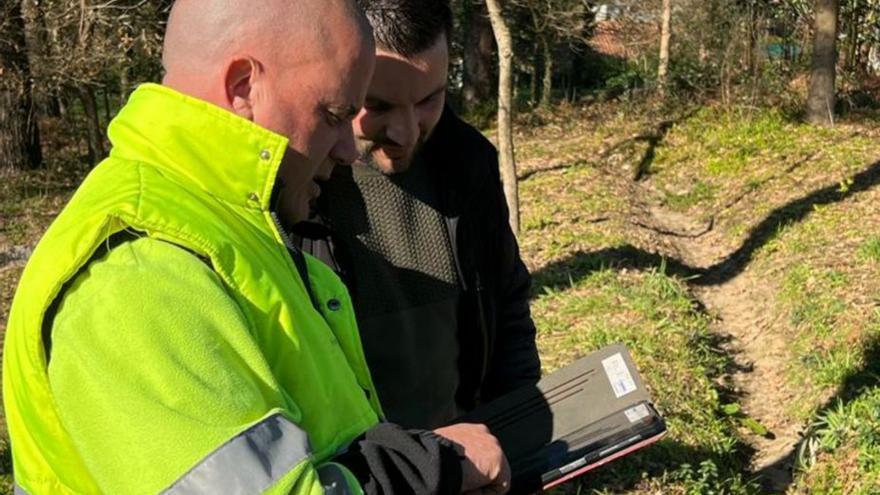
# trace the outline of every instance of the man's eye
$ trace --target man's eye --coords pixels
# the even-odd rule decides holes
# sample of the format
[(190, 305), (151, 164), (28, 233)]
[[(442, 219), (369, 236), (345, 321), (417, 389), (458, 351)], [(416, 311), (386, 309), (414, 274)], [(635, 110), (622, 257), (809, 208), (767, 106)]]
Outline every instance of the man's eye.
[(367, 111), (379, 113), (387, 112), (391, 106), (386, 103), (367, 103), (364, 107)]
[(327, 124), (332, 127), (336, 127), (342, 124), (346, 120), (341, 117), (331, 112), (327, 112), (326, 117)]
[(438, 102), (442, 93), (436, 93), (432, 95), (431, 95), (419, 102), (419, 105), (429, 105)]

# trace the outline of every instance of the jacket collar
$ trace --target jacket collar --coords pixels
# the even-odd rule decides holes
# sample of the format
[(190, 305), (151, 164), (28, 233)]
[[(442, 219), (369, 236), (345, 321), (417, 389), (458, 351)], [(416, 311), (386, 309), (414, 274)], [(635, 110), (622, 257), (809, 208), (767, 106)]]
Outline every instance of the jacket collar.
[(287, 139), (221, 108), (157, 84), (146, 84), (139, 87), (109, 126), (108, 133), (112, 146), (111, 157), (146, 163), (180, 180), (187, 182), (214, 196), (230, 203), (250, 208), (269, 209), (272, 192), (280, 165), (288, 143)]

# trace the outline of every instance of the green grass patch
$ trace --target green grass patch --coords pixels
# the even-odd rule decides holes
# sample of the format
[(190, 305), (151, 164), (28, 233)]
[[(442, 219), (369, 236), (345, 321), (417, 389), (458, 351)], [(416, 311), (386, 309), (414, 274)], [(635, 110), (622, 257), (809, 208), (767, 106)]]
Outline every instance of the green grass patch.
[(789, 320), (794, 332), (791, 349), (794, 361), (791, 367), (792, 381), (804, 386), (805, 396), (810, 398), (809, 403), (814, 403), (822, 392), (837, 387), (845, 378), (863, 365), (861, 345), (853, 345), (852, 337), (858, 329), (845, 319), (849, 306), (844, 296), (848, 289), (847, 276), (839, 271), (817, 269), (805, 264), (799, 264), (790, 269), (783, 282), (779, 301), (788, 307)]
[[(795, 397), (791, 402), (790, 418), (810, 426), (799, 453), (800, 463), (795, 485), (789, 493), (850, 494), (880, 494), (880, 465), (877, 461), (880, 444), (876, 415), (880, 413), (880, 353), (877, 348), (880, 337), (880, 284), (877, 279), (880, 274), (880, 212), (876, 208), (878, 191), (870, 188), (861, 195), (813, 208), (805, 219), (782, 226), (758, 254), (757, 270), (778, 286), (778, 298), (772, 302), (773, 311), (781, 317), (773, 331), (783, 333), (790, 343), (786, 365), (789, 372), (789, 387)], [(841, 180), (837, 187), (843, 193), (853, 186), (852, 180)]]
[(729, 405), (736, 400), (718, 383), (732, 363), (729, 356), (721, 351), (716, 336), (709, 331), (710, 318), (701, 311), (681, 280), (667, 275), (661, 269), (640, 273), (625, 273), (594, 265), (589, 273), (586, 266), (580, 266), (566, 286), (541, 290), (532, 307), (539, 330), (539, 345), (545, 369), (549, 372), (594, 350), (615, 342), (627, 344), (669, 426), (670, 436), (658, 444), (593, 474), (565, 489), (580, 489), (583, 493), (629, 491), (639, 493), (756, 493), (756, 487), (743, 474), (749, 461), (737, 430), (739, 423)]
[(872, 236), (862, 244), (859, 250), (859, 256), (864, 260), (880, 263), (880, 236)]
[(715, 197), (717, 187), (702, 181), (698, 181), (692, 189), (682, 193), (675, 193), (667, 191), (663, 200), (665, 205), (675, 210), (687, 210), (699, 204), (712, 201)]
[(853, 401), (838, 399), (816, 417), (809, 429), (799, 451), (798, 459), (802, 475), (796, 486), (796, 493), (849, 494), (872, 495), (877, 493), (880, 486), (880, 387), (875, 386), (867, 389)]
[[(775, 384), (792, 395), (788, 421), (807, 424), (826, 412), (829, 398), (846, 396), (845, 405), (860, 401), (865, 389), (851, 384), (869, 381), (872, 357), (869, 348), (880, 319), (874, 314), (880, 300), (880, 195), (873, 184), (853, 180), (880, 159), (877, 124), (843, 122), (833, 128), (819, 128), (789, 120), (782, 112), (772, 109), (707, 107), (676, 123), (659, 142), (646, 174), (648, 196), (638, 199), (698, 218), (712, 218), (720, 240), (731, 253), (748, 242), (752, 257), (746, 268), (771, 288), (763, 299), (769, 331), (789, 342), (782, 366), (788, 371), (786, 383)], [(550, 264), (552, 271), (537, 271), (535, 312), (539, 321), (542, 356), (550, 369), (566, 363), (586, 351), (620, 340), (630, 346), (670, 421), (673, 443), (693, 450), (655, 448), (668, 458), (654, 461), (650, 452), (604, 471), (592, 484), (577, 485), (570, 493), (616, 493), (622, 491), (653, 493), (740, 493), (755, 489), (741, 473), (746, 471), (736, 430), (759, 433), (763, 425), (755, 425), (725, 393), (711, 338), (699, 313), (680, 281), (657, 272), (637, 273), (621, 271), (629, 254), (663, 246), (647, 233), (636, 231), (625, 222), (634, 211), (618, 199), (627, 195), (587, 166), (524, 184), (524, 254), (539, 268)], [(518, 146), (530, 160), (551, 160), (556, 149), (568, 154), (582, 145), (596, 151), (622, 144), (599, 168), (625, 178), (644, 155), (643, 143), (627, 144), (627, 139), (662, 120), (639, 113), (631, 117), (636, 133), (611, 112), (606, 120), (589, 120), (589, 129), (562, 122), (546, 132), (536, 129)], [(834, 449), (823, 448), (812, 468), (798, 478), (797, 493), (859, 493), (876, 480), (875, 464), (861, 465), (855, 460), (868, 454), (876, 443), (870, 436), (863, 446), (849, 438)], [(598, 225), (578, 225), (574, 219), (604, 215), (623, 218)], [(571, 132), (590, 132), (592, 136), (575, 138)], [(585, 194), (579, 197), (571, 191), (579, 187)], [(608, 202), (595, 200), (610, 194)], [(863, 418), (853, 412), (854, 423)], [(762, 224), (772, 214), (773, 223)]]
[(796, 137), (795, 127), (787, 122), (784, 116), (776, 110), (751, 111), (747, 109), (736, 109), (725, 111), (705, 107), (674, 130), (670, 140), (676, 146), (667, 146), (661, 149), (657, 156), (656, 165), (659, 170), (699, 159), (702, 163), (701, 169), (703, 173), (712, 176), (724, 177), (740, 173), (748, 168), (754, 161), (766, 156), (785, 152), (793, 148)]

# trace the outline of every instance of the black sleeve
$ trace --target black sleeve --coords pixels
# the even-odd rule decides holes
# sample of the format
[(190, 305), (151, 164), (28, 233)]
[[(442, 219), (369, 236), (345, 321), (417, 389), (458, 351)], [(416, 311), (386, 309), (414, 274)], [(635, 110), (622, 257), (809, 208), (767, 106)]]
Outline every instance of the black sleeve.
[(490, 400), (517, 388), (536, 383), (540, 377), (540, 360), (536, 343), (536, 328), (530, 313), (531, 277), (521, 258), (517, 241), (509, 224), (509, 213), (498, 170), (497, 155), (493, 154), (491, 162), (493, 173), (484, 197), (493, 204), (487, 206), (499, 214), (488, 217), (495, 223), (484, 230), (493, 233), (498, 237), (487, 245), (492, 245), (500, 256), (494, 258), (499, 262), (496, 267), (498, 280), (495, 290), (496, 332), (492, 356), (482, 394), (484, 400)]
[(428, 430), (405, 430), (394, 424), (380, 423), (352, 442), (347, 451), (336, 457), (334, 461), (346, 466), (357, 478), (367, 495), (415, 494), (460, 494), (462, 482), (461, 459), (452, 442)]

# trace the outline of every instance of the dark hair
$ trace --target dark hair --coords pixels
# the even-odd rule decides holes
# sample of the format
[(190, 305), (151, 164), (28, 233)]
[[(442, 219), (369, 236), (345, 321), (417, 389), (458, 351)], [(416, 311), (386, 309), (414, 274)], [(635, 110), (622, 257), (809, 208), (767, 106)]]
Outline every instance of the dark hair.
[(433, 46), (442, 33), (449, 44), (452, 27), (452, 13), (448, 0), (357, 0), (372, 26), (377, 46), (405, 57), (411, 57)]

